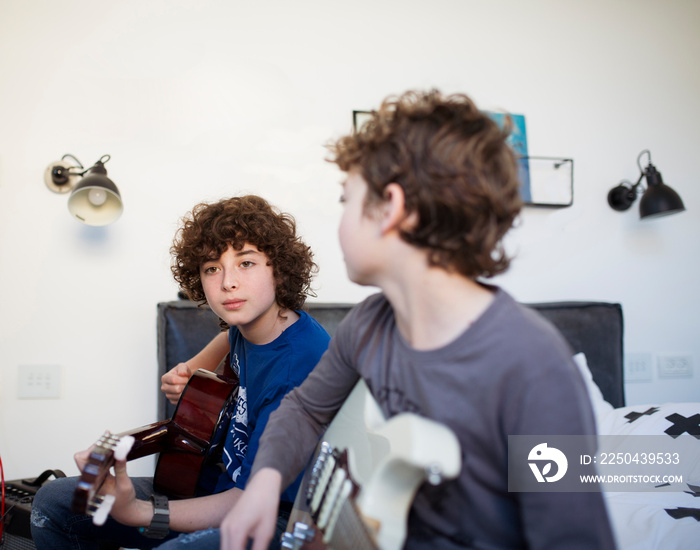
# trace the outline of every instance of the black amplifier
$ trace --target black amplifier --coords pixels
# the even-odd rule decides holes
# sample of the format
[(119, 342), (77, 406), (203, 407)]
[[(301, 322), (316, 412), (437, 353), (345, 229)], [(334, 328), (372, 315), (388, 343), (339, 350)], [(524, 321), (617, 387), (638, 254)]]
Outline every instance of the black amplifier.
[(47, 470), (34, 480), (14, 480), (5, 482), (5, 514), (2, 520), (4, 524), (3, 535), (0, 541), (0, 550), (35, 550), (31, 534), (30, 524), (32, 501), (39, 488), (48, 481), (50, 477), (66, 477), (61, 470)]

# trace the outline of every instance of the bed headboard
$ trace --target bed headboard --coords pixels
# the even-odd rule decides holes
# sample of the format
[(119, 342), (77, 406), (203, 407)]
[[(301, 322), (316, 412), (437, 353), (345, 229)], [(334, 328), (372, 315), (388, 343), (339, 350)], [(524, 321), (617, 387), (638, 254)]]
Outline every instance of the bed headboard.
[(625, 406), (623, 370), (623, 315), (621, 305), (617, 303), (597, 302), (552, 302), (548, 303), (525, 304), (536, 310), (556, 326), (572, 348), (573, 353), (584, 352), (594, 380), (604, 397), (614, 408)]
[[(556, 326), (571, 346), (573, 353), (585, 353), (590, 370), (605, 399), (615, 407), (624, 406), (623, 364), (623, 318), (621, 304), (600, 302), (549, 302), (551, 303), (525, 304), (536, 310)], [(187, 299), (158, 303), (157, 318), (159, 380), (162, 375), (177, 364), (190, 358), (203, 348), (220, 330), (217, 317), (208, 307), (202, 308)], [(307, 303), (309, 313), (333, 336), (339, 323), (351, 308), (353, 304)], [(165, 398), (162, 392), (158, 391), (158, 420), (172, 417), (174, 407)]]

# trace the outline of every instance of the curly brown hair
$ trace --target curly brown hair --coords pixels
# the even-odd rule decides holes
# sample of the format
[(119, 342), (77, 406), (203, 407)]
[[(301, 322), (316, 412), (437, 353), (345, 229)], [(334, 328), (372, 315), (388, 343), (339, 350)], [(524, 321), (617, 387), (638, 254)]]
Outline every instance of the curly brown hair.
[(429, 264), (458, 272), (469, 278), (490, 277), (507, 270), (510, 262), (502, 246), (502, 238), (512, 226), (522, 207), (515, 155), (505, 141), (511, 130), (510, 119), (502, 129), (487, 115), (479, 111), (474, 103), (463, 93), (445, 96), (435, 89), (427, 92), (409, 91), (400, 96), (389, 96), (356, 133), (341, 138), (328, 146), (333, 156), (329, 159), (346, 172), (356, 168), (369, 186), (364, 211), (384, 200), (384, 188), (391, 183), (399, 183), (405, 194), (406, 217), (417, 214), (417, 224), (400, 232), (406, 242), (427, 250)]
[(182, 221), (182, 225), (176, 234), (171, 248), (172, 260), (171, 271), (181, 290), (191, 300), (205, 304), (206, 299), (200, 277), (200, 266), (206, 261), (220, 256), (230, 246), (240, 251), (246, 243), (256, 246), (269, 260), (276, 283), (276, 301), (280, 307), (292, 310), (301, 310), (307, 297), (315, 295), (310, 287), (311, 281), (318, 268), (313, 261), (312, 251), (296, 234), (296, 222), (291, 215), (277, 211), (263, 198), (253, 195), (225, 199), (212, 203), (199, 203)]

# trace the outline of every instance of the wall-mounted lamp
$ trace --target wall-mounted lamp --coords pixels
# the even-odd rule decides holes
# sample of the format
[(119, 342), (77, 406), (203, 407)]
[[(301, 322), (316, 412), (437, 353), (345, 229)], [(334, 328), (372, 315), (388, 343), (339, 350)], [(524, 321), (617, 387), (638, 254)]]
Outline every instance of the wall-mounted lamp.
[[(71, 193), (68, 202), (68, 209), (75, 218), (88, 225), (97, 226), (107, 225), (117, 220), (122, 212), (123, 206), (120, 194), (115, 184), (108, 178), (104, 164), (111, 159), (110, 155), (104, 155), (91, 167), (85, 170), (80, 161), (70, 154), (65, 154), (61, 160), (51, 163), (47, 168), (44, 175), (44, 181), (49, 189), (57, 193)], [(71, 159), (75, 164), (68, 163), (66, 159)]]
[[(651, 156), (649, 150), (644, 150), (638, 155), (637, 163), (641, 173), (635, 185), (625, 180), (608, 192), (608, 203), (614, 210), (621, 211), (628, 210), (638, 196), (638, 188), (642, 180), (646, 177), (647, 187), (642, 195), (639, 206), (640, 218), (658, 217), (684, 211), (685, 207), (679, 195), (670, 187), (663, 183), (661, 175), (651, 163)], [(643, 170), (640, 162), (641, 156), (646, 153), (649, 158), (648, 166)]]

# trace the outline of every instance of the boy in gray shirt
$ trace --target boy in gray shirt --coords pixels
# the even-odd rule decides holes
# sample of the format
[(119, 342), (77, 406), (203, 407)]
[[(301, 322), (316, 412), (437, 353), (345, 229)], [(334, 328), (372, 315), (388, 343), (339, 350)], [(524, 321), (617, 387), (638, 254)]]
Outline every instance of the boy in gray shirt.
[(246, 492), (222, 523), (222, 549), (242, 550), (250, 537), (254, 550), (263, 549), (272, 535), (279, 494), (305, 466), (320, 436), (358, 380), (362, 378), (387, 417), (409, 410), (448, 426), (457, 437), (463, 454), (459, 476), (434, 488), (425, 483), (418, 491), (409, 516), (406, 548), (489, 548), (608, 549), (615, 546), (601, 493), (508, 492), (508, 435), (594, 434), (594, 420), (586, 392), (567, 345), (549, 323), (515, 302), (506, 292), (481, 280), (506, 271), (509, 261), (500, 243), (521, 209), (515, 159), (505, 140), (510, 128), (500, 129), (464, 95), (445, 96), (435, 91), (389, 98), (357, 133), (339, 139), (332, 149), (335, 163), (346, 173), (341, 199), (345, 207), (338, 234), (350, 280), (382, 290), (356, 307), (341, 324), (329, 348), (306, 381), (286, 397), (265, 428)]

